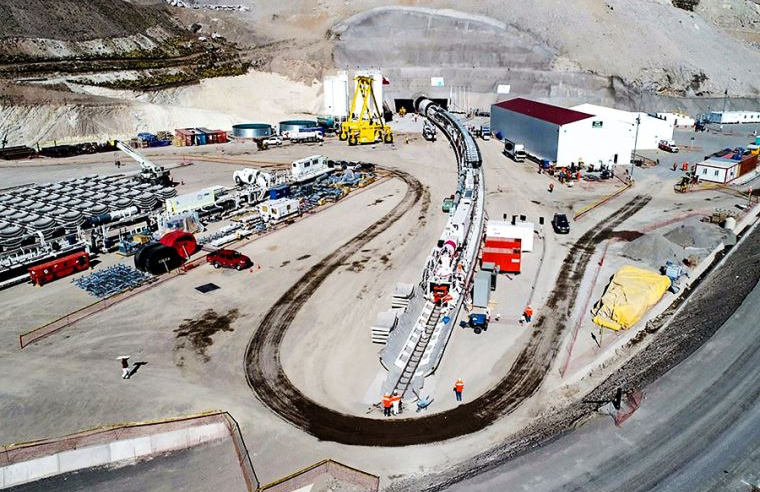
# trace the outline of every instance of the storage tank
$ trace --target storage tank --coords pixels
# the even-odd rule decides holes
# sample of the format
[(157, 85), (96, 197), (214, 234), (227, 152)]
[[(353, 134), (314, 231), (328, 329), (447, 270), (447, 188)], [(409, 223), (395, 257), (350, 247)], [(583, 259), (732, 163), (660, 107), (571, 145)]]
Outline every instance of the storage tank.
[(273, 128), (271, 125), (264, 123), (246, 123), (244, 124), (233, 125), (232, 130), (232, 134), (235, 139), (250, 139), (267, 137), (273, 135)]
[(324, 100), (324, 114), (338, 118), (345, 118), (348, 114), (349, 106), (348, 77), (346, 72), (340, 72), (336, 75), (325, 76), (323, 84)]
[(319, 126), (316, 120), (287, 120), (279, 122), (279, 132), (282, 136), (286, 133), (298, 133), (300, 129), (305, 128), (314, 128)]

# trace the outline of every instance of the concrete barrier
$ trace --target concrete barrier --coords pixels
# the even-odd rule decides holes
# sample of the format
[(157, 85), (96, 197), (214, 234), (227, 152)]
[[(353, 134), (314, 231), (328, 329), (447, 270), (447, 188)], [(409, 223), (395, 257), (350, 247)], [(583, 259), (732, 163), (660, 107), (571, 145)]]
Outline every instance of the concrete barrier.
[(240, 460), (240, 464), (249, 490), (255, 490), (258, 485), (256, 478), (236, 422), (225, 412), (215, 412), (159, 421), (125, 424), (94, 429), (54, 439), (0, 446), (0, 488), (11, 487), (56, 475), (116, 463), (129, 463), (152, 456), (193, 447), (205, 443), (232, 437)]

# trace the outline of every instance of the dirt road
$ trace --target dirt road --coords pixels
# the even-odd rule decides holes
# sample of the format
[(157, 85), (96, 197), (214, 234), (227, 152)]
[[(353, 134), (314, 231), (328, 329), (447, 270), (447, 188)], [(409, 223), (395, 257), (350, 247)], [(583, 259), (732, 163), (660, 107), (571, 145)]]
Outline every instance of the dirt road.
[(348, 415), (322, 406), (309, 398), (293, 385), (285, 373), (280, 360), (279, 347), (286, 331), (299, 311), (327, 277), (373, 238), (389, 227), (422, 198), (422, 187), (411, 175), (396, 172), (409, 186), (407, 196), (385, 216), (313, 267), (287, 292), (270, 309), (248, 345), (245, 358), (246, 374), (249, 385), (262, 402), (285, 420), (320, 439), (355, 445), (400, 446), (433, 442), (469, 434), (483, 428), (514, 409), (538, 390), (544, 380), (559, 349), (568, 312), (572, 309), (583, 274), (596, 246), (611, 235), (614, 229), (645, 206), (651, 198), (638, 195), (599, 223), (597, 227), (585, 233), (571, 249), (564, 261), (566, 267), (562, 269), (547, 303), (547, 311), (538, 316), (531, 339), (509, 371), (493, 388), (477, 399), (449, 411), (422, 418), (384, 420)]

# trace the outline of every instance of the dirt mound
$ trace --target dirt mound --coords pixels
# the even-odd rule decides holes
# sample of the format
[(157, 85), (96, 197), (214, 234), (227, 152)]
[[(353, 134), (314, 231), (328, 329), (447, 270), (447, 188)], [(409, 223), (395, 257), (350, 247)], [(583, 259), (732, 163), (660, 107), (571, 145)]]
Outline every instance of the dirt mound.
[(42, 38), (69, 41), (82, 41), (102, 38), (123, 37), (144, 32), (151, 27), (159, 25), (165, 28), (177, 29), (165, 8), (151, 5), (136, 5), (120, 0), (90, 0), (86, 1), (74, 0), (26, 0), (22, 2), (17, 0), (0, 0), (0, 37), (5, 38), (15, 37), (26, 38)]
[(655, 233), (650, 234), (646, 234), (627, 244), (623, 247), (622, 255), (633, 260), (644, 262), (654, 267), (658, 267), (664, 264), (668, 260), (678, 263), (684, 258), (684, 248), (672, 242), (661, 234)]
[(716, 226), (699, 222), (694, 223), (689, 223), (678, 226), (663, 236), (678, 246), (686, 248), (695, 248), (711, 250), (718, 246), (724, 236), (724, 232)]

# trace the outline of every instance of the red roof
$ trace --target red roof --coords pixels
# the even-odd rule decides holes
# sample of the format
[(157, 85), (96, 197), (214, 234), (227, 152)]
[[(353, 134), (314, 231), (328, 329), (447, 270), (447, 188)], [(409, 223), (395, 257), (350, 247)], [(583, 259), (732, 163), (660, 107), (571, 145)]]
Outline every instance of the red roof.
[(561, 107), (521, 98), (517, 98), (497, 103), (496, 106), (537, 119), (559, 125), (563, 125), (593, 117), (593, 115)]

